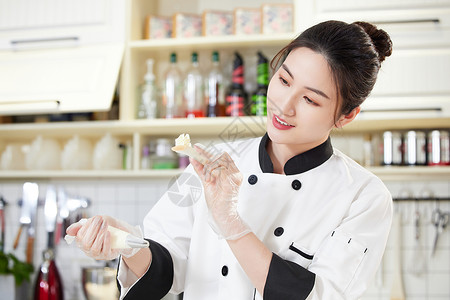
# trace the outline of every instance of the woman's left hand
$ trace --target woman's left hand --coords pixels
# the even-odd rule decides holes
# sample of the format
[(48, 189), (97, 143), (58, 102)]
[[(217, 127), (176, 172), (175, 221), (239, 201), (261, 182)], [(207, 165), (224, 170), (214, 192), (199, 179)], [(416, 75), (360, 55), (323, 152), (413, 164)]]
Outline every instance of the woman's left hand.
[(237, 211), (237, 206), (240, 186), (242, 182), (242, 175), (232, 159), (226, 152), (214, 157), (205, 150), (196, 145), (194, 149), (209, 158), (209, 162), (203, 165), (194, 159), (190, 159), (190, 161), (201, 180), (204, 188), (204, 192), (207, 205), (210, 215), (210, 224), (214, 231), (222, 237), (228, 240), (233, 240), (241, 237), (250, 232), (250, 230), (240, 217)]

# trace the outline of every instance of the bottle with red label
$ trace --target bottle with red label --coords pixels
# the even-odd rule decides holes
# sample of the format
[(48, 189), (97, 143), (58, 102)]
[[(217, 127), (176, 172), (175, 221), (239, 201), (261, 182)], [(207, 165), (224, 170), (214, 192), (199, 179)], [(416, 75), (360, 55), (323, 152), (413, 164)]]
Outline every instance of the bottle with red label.
[(226, 99), (226, 116), (244, 116), (245, 112), (244, 108), (245, 108), (247, 101), (247, 94), (244, 89), (244, 65), (242, 57), (236, 52), (235, 57), (233, 64), (232, 79), (232, 83), (227, 94)]

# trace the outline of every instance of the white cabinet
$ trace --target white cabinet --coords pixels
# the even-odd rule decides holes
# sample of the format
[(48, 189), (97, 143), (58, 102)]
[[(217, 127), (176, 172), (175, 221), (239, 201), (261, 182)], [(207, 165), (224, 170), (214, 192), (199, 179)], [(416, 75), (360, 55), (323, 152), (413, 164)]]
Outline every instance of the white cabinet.
[(16, 1), (0, 1), (0, 83), (0, 115), (10, 115), (108, 110), (111, 104), (122, 60), (125, 40), (125, 0), (74, 1), (42, 0), (32, 1), (18, 0)]
[(324, 0), (310, 0), (304, 1), (298, 0), (297, 5), (305, 4), (311, 10), (305, 11), (298, 10), (297, 15), (299, 27), (308, 26), (314, 23), (331, 19), (349, 22), (360, 21), (369, 21), (388, 32), (393, 42), (393, 54), (383, 62), (379, 77), (371, 95), (362, 106), (363, 113), (358, 117), (359, 120), (378, 119), (433, 118), (450, 117), (450, 75), (448, 71), (450, 67), (450, 0), (436, 0), (432, 1), (418, 0), (391, 0), (369, 1), (346, 0), (342, 1)]

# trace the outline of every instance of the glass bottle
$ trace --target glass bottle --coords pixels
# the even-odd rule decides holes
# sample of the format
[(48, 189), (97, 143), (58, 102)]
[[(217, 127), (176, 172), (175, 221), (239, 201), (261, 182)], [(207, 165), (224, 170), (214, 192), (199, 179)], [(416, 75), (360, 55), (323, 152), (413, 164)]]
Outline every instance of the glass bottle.
[(244, 65), (242, 57), (236, 52), (235, 57), (233, 64), (232, 79), (232, 83), (227, 94), (226, 101), (226, 116), (245, 116), (244, 109), (246, 104), (247, 98), (247, 94), (244, 89)]
[(157, 99), (155, 81), (155, 76), (153, 73), (153, 66), (154, 62), (153, 59), (149, 59), (146, 61), (147, 65), (147, 72), (144, 78), (144, 83), (140, 87), (140, 99), (137, 111), (137, 119), (153, 119), (157, 118)]
[(206, 80), (205, 89), (205, 95), (207, 106), (207, 117), (225, 116), (225, 104), (223, 82), (223, 77), (222, 73), (220, 69), (219, 57), (219, 53), (215, 50), (212, 54), (212, 67), (210, 71)]
[(62, 281), (58, 270), (55, 263), (54, 257), (54, 253), (52, 249), (48, 249), (43, 252), (43, 258), (44, 260), (41, 266), (35, 282), (34, 295), (33, 300), (63, 300), (64, 298)]
[(269, 74), (268, 59), (260, 52), (258, 52), (257, 69), (257, 88), (252, 96), (251, 111), (251, 115), (262, 116), (267, 116), (267, 91), (269, 80)]
[(162, 118), (177, 118), (184, 117), (184, 112), (182, 96), (182, 84), (181, 73), (177, 66), (177, 58), (176, 53), (171, 53), (170, 58), (170, 65), (164, 77), (164, 83), (162, 101), (161, 112), (160, 114)]
[(198, 53), (194, 52), (191, 57), (192, 64), (186, 75), (184, 83), (184, 100), (186, 111), (186, 117), (190, 118), (205, 117), (205, 104), (203, 98), (203, 78), (199, 69), (198, 58)]

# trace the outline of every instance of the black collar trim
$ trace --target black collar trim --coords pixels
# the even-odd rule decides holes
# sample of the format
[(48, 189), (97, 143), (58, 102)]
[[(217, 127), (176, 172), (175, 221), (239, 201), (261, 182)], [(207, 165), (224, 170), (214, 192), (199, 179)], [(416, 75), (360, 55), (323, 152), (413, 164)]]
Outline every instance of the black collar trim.
[[(325, 142), (318, 146), (303, 153), (297, 155), (289, 159), (286, 163), (284, 167), (284, 173), (287, 175), (293, 175), (302, 173), (310, 170), (322, 164), (330, 158), (333, 153), (333, 149), (332, 147), (330, 137)], [(259, 162), (261, 169), (263, 173), (273, 173), (273, 164), (267, 152), (267, 145), (270, 139), (267, 133), (262, 137), (260, 142), (259, 149)]]

